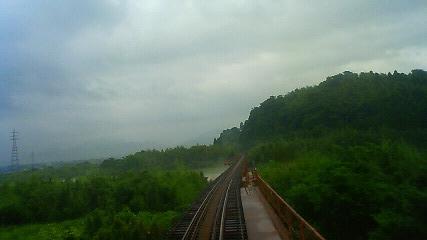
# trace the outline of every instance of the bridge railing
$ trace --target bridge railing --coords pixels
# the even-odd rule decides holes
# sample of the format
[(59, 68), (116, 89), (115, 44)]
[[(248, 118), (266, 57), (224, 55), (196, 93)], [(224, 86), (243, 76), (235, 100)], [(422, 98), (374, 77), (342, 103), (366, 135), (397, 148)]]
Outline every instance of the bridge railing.
[(253, 171), (254, 180), (259, 189), (268, 202), (272, 207), (284, 225), (287, 231), (288, 239), (293, 240), (293, 239), (310, 240), (325, 240), (325, 238), (318, 233), (315, 228), (314, 228), (297, 213), (290, 205), (269, 186), (256, 171)]

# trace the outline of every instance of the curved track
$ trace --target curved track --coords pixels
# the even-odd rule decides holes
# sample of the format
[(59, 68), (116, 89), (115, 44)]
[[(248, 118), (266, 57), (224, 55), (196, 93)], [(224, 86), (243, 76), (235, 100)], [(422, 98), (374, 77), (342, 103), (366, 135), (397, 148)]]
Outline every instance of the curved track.
[(189, 210), (185, 213), (182, 219), (172, 228), (168, 234), (168, 239), (179, 239), (183, 240), (192, 239), (190, 240), (199, 239), (214, 240), (219, 239), (223, 240), (228, 239), (236, 239), (247, 240), (247, 235), (243, 212), (240, 199), (240, 190), (243, 156), (231, 166), (211, 183), (205, 190), (197, 201), (193, 203)]

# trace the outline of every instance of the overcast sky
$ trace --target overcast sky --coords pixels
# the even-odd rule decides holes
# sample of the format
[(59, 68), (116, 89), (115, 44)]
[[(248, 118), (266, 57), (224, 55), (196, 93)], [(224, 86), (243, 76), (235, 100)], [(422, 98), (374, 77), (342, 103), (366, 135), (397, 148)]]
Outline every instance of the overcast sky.
[(0, 8), (0, 165), (10, 164), (10, 149), (9, 132), (15, 127), (20, 133), (19, 149), (22, 162), (28, 162), (30, 152), (35, 151), (38, 161), (63, 154), (64, 160), (115, 155), (145, 147), (185, 144), (211, 139), (223, 129), (236, 126), (247, 118), (250, 110), (271, 95), (283, 94), (295, 88), (319, 83), (329, 76), (346, 70), (387, 72), (397, 70), (404, 73), (416, 68), (427, 69), (427, 1), (365, 0), (343, 1), (292, 0), (286, 1), (170, 1), (148, 0), (144, 1), (96, 0), (1, 0)]

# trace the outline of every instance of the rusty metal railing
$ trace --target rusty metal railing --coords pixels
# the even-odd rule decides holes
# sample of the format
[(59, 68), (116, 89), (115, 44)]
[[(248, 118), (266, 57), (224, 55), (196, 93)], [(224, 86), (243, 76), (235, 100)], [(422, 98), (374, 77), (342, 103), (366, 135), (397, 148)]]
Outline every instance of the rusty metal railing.
[(282, 222), (286, 229), (287, 235), (287, 239), (294, 240), (292, 239), (309, 240), (325, 240), (325, 238), (318, 233), (316, 229), (313, 227), (298, 214), (290, 205), (269, 186), (256, 171), (253, 171), (254, 180), (259, 189), (268, 202), (272, 207)]

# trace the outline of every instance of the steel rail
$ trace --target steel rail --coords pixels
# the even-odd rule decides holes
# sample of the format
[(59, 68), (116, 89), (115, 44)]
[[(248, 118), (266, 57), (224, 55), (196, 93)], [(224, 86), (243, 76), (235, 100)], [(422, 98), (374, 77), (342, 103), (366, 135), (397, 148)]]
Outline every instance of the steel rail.
[[(193, 203), (193, 207), (188, 210), (181, 221), (176, 224), (170, 231), (168, 235), (170, 239), (190, 240), (206, 238), (210, 235), (209, 239), (230, 239), (229, 234), (246, 236), (246, 229), (244, 225), (244, 220), (240, 219), (244, 213), (240, 211), (235, 211), (242, 205), (234, 201), (240, 201), (240, 184), (242, 164), (244, 157), (242, 156), (231, 166), (212, 182), (210, 187), (202, 194), (200, 200)], [(213, 216), (211, 211), (216, 211)], [(236, 212), (239, 219), (235, 217)], [(228, 215), (231, 210), (232, 215)], [(248, 239), (243, 237), (238, 239)], [(237, 239), (233, 237), (232, 239)]]
[(233, 181), (234, 180), (231, 180), (226, 191), (226, 192), (222, 209), (221, 222), (220, 226), (219, 239), (222, 240), (223, 240), (223, 235), (225, 219), (225, 212), (226, 212), (228, 196), (231, 185)]
[[(199, 214), (203, 208), (203, 212), (206, 208), (206, 206), (208, 202), (207, 200), (212, 198), (213, 194), (212, 193), (218, 188), (219, 184), (223, 179), (218, 180), (215, 184), (204, 199), (201, 204), (191, 221), (189, 225), (182, 238), (180, 239), (185, 240), (188, 236), (189, 233), (190, 235), (190, 230), (194, 229), (193, 233), (198, 230), (197, 225), (199, 224), (200, 220)], [(196, 226), (193, 226), (196, 221), (198, 221), (197, 222)]]
[[(239, 187), (238, 191), (239, 191), (237, 203), (239, 205), (237, 206), (240, 211), (239, 214), (240, 231), (241, 235), (241, 239), (247, 239), (247, 232), (246, 225), (244, 217), (243, 209), (240, 192), (240, 187)], [(240, 177), (239, 186), (240, 186), (240, 183), (241, 179)]]

